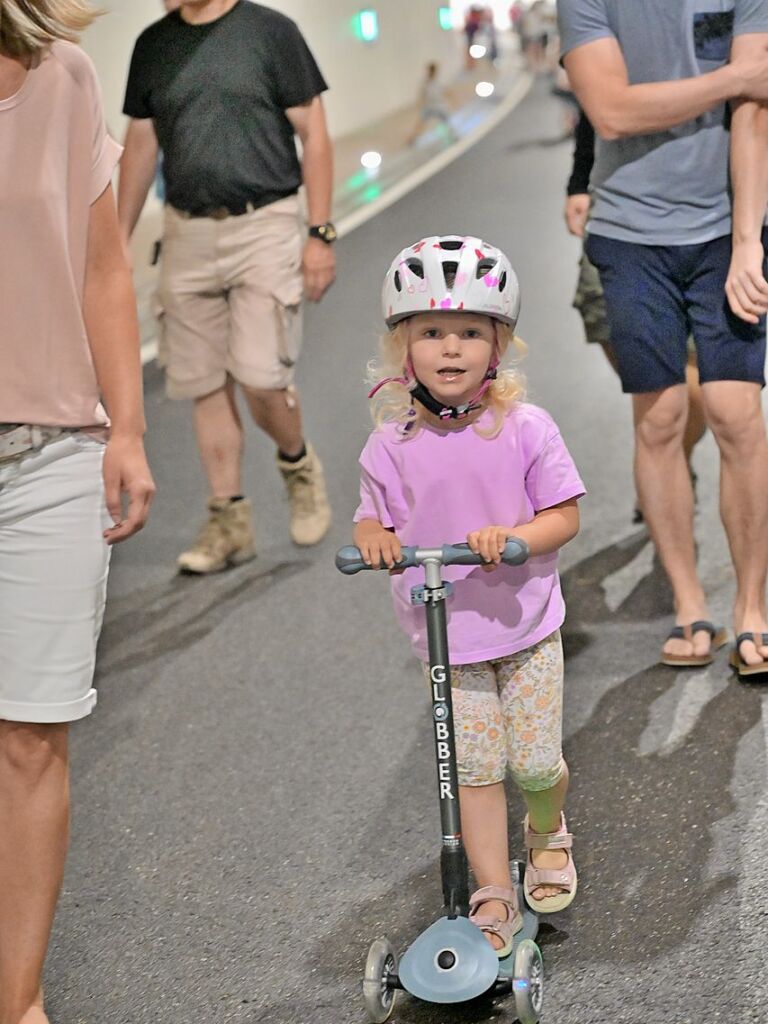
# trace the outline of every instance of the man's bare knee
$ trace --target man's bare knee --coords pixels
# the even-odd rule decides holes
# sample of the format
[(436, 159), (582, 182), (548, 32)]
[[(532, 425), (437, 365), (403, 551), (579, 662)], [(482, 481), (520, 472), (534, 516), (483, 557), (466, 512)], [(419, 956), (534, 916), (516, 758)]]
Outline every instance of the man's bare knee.
[(688, 413), (688, 399), (686, 387), (682, 386), (669, 389), (649, 395), (636, 395), (634, 405), (636, 438), (639, 445), (648, 449), (658, 449), (682, 444)]
[(292, 411), (298, 406), (298, 394), (293, 386), (271, 389), (259, 388), (243, 385), (243, 390), (247, 398), (258, 404), (267, 411), (285, 407)]
[(765, 442), (765, 427), (758, 393), (747, 392), (736, 401), (735, 395), (724, 401), (713, 401), (710, 393), (705, 402), (706, 419), (719, 446), (726, 453), (730, 451), (741, 455), (756, 451)]
[(28, 783), (34, 785), (51, 766), (57, 761), (66, 759), (67, 749), (67, 724), (41, 724), (0, 721), (0, 764), (8, 771), (24, 777)]

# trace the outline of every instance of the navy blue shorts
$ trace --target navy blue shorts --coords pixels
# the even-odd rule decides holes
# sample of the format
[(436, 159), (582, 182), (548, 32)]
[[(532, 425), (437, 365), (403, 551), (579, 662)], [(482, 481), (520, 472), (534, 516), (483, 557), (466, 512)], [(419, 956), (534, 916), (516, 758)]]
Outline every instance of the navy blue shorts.
[[(685, 382), (688, 337), (693, 334), (701, 383), (737, 379), (765, 385), (766, 322), (763, 316), (758, 324), (749, 324), (736, 317), (729, 308), (724, 290), (731, 257), (731, 239), (729, 235), (696, 245), (658, 246), (630, 243), (598, 235), (589, 235), (584, 251), (599, 271), (605, 298), (611, 341), (616, 354), (623, 390), (629, 393), (652, 392)], [(768, 231), (763, 232), (763, 244), (768, 243)]]

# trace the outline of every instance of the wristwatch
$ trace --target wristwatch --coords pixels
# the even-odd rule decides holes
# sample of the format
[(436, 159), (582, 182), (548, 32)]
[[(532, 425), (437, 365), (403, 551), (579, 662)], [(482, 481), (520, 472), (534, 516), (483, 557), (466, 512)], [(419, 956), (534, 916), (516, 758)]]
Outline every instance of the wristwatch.
[(310, 226), (308, 230), (309, 237), (316, 238), (329, 245), (333, 243), (337, 238), (337, 232), (335, 226), (330, 221), (323, 224)]

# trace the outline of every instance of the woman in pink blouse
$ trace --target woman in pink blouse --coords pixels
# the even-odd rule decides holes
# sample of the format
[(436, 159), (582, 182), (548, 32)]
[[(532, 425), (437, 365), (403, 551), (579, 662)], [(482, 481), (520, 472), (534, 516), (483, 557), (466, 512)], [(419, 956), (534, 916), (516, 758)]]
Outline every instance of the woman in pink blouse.
[(45, 1024), (41, 974), (63, 872), (68, 833), (68, 726), (92, 712), (96, 697), (92, 684), (96, 642), (102, 622), (110, 548), (143, 527), (154, 490), (143, 447), (144, 422), (137, 322), (130, 275), (121, 249), (111, 183), (121, 149), (106, 133), (98, 84), (91, 62), (73, 42), (94, 16), (85, 0), (0, 0), (0, 420), (0, 1024)]

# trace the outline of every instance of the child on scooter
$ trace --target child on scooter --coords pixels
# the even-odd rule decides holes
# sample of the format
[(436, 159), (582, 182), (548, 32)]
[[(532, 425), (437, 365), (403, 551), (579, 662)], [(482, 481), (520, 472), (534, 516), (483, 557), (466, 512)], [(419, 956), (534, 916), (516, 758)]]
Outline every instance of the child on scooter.
[[(509, 953), (523, 920), (509, 871), (507, 808), (503, 782), (508, 768), (524, 797), (528, 811), (523, 828), (528, 857), (524, 882), (525, 900), (539, 913), (553, 913), (567, 908), (576, 894), (577, 878), (563, 809), (569, 774), (561, 753), (563, 662), (559, 628), (565, 615), (556, 564), (558, 551), (580, 528), (577, 501), (586, 491), (553, 420), (544, 410), (524, 402), (524, 380), (515, 370), (500, 367), (508, 348), (523, 349), (513, 334), (519, 311), (519, 285), (505, 254), (475, 237), (430, 237), (402, 251), (389, 269), (382, 294), (388, 333), (382, 340), (380, 364), (371, 366), (376, 426), (361, 456), (361, 502), (355, 514), (354, 541), (367, 564), (397, 569), (402, 544), (428, 547), (465, 539), (486, 565), (445, 567), (445, 578), (456, 583), (447, 610), (463, 840), (478, 889), (470, 898), (470, 919), (485, 933), (501, 959)], [(391, 580), (396, 614), (422, 663), (428, 660), (424, 610), (409, 602), (414, 570), (406, 570)], [(513, 536), (528, 543), (531, 558), (515, 568), (500, 562), (506, 540)]]

